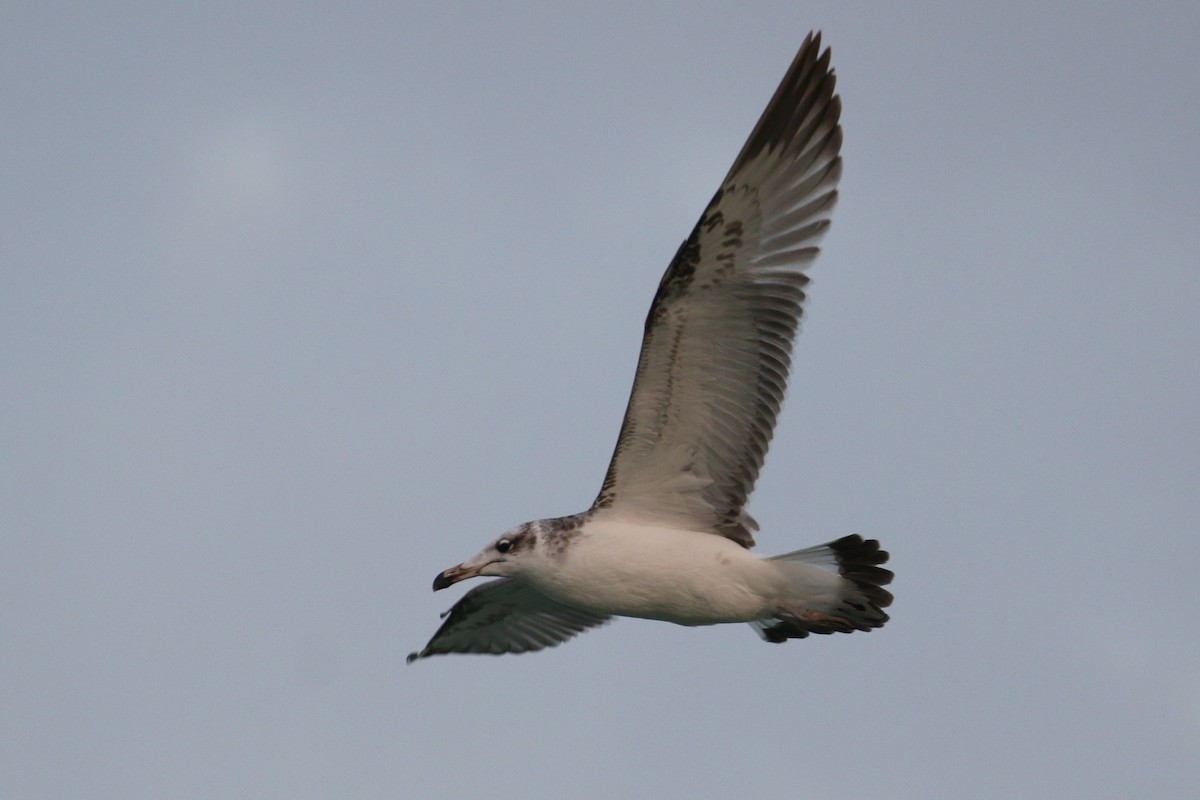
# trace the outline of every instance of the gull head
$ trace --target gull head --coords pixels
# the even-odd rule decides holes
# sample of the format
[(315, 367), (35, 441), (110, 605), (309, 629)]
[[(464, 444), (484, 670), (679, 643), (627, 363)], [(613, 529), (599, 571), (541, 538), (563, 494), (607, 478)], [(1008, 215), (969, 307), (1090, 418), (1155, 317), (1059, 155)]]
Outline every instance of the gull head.
[(490, 576), (509, 577), (519, 574), (525, 562), (535, 555), (538, 538), (536, 531), (529, 523), (513, 529), (499, 536), (473, 557), (438, 574), (433, 581), (433, 590), (438, 591), (461, 581), (478, 576)]

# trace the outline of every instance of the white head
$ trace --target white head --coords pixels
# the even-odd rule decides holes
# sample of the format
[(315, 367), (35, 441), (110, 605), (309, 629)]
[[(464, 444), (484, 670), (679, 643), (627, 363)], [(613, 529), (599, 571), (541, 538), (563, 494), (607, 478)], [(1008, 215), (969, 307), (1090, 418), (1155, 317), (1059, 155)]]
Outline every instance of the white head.
[(434, 578), (433, 586), (434, 592), (466, 579), (478, 576), (491, 576), (512, 577), (520, 574), (523, 567), (536, 557), (538, 541), (538, 532), (534, 523), (527, 523), (510, 530), (498, 537), (472, 558), (442, 572)]

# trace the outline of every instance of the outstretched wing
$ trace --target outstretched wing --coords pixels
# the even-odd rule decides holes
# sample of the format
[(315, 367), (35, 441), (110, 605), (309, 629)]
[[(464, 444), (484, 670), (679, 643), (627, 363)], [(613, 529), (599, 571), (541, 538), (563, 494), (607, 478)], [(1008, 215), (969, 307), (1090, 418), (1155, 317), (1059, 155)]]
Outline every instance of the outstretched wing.
[(803, 271), (818, 253), (817, 243), (827, 228), (841, 171), (839, 105), (828, 49), (820, 54), (820, 34), (809, 35), (718, 191), (664, 274), (648, 315), (634, 385), (616, 448), (594, 510), (662, 523), (715, 530), (749, 548), (755, 523), (742, 511), (761, 469), (783, 398), (808, 278)]
[(501, 578), (480, 585), (468, 592), (444, 615), (445, 621), (423, 650), (408, 655), (408, 663), (433, 655), (453, 653), (477, 653), (488, 654), (521, 653), (555, 646), (590, 628), (604, 624), (611, 617), (577, 609), (557, 603), (523, 582)]

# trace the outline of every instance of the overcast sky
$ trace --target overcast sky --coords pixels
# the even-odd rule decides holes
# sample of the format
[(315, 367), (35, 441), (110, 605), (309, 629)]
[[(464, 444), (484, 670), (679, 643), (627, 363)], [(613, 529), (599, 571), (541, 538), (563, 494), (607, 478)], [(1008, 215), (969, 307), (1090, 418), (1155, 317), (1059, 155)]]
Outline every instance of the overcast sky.
[[(0, 32), (0, 796), (7, 798), (912, 798), (1193, 798), (1200, 783), (1200, 169), (1200, 6), (1192, 2), (838, 3), (677, 5), (329, 4), (6, 4)], [(860, 531), (885, 543), (896, 574), (891, 622), (880, 631), (765, 645), (744, 624), (697, 629), (624, 619), (548, 652), (514, 657), (442, 657), (405, 666), (465, 586), (433, 595), (432, 578), (514, 523), (586, 509), (606, 469), (632, 379), (643, 318), (662, 271), (724, 174), (809, 29), (831, 46), (843, 103), (845, 173), (832, 229), (818, 260), (788, 402), (752, 506), (761, 550), (774, 554)]]

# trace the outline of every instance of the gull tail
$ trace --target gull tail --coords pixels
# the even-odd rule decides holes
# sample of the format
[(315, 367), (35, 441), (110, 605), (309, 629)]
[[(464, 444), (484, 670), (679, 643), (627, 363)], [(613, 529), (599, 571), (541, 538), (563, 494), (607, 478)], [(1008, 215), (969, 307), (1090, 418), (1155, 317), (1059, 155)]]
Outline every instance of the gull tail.
[[(811, 633), (824, 634), (869, 630), (883, 626), (890, 618), (882, 609), (890, 605), (894, 596), (883, 587), (892, 581), (894, 573), (880, 566), (888, 561), (889, 554), (880, 548), (878, 541), (853, 534), (829, 543), (772, 557), (767, 560), (796, 565), (798, 582), (804, 585), (798, 594), (800, 601), (782, 606), (774, 617), (749, 622), (763, 640), (776, 643), (792, 638), (804, 638)], [(830, 571), (840, 576), (841, 581), (831, 581)], [(826, 576), (818, 575), (811, 567), (820, 567)]]

